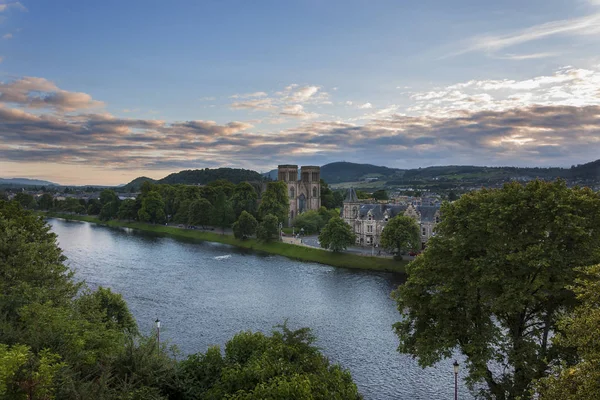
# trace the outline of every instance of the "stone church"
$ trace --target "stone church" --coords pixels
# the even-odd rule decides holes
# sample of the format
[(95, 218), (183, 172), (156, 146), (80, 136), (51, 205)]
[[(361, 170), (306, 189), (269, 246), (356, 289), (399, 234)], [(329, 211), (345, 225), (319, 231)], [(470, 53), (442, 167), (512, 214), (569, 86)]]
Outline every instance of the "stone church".
[(351, 188), (348, 191), (343, 204), (343, 208), (341, 212), (343, 220), (350, 225), (356, 236), (356, 244), (362, 246), (379, 246), (382, 231), (389, 220), (398, 215), (403, 215), (411, 217), (416, 221), (420, 228), (422, 247), (434, 233), (435, 226), (440, 220), (440, 209), (439, 205), (416, 205), (410, 204), (406, 205), (386, 204), (365, 204), (361, 203), (356, 194), (355, 190)]
[(301, 166), (299, 175), (297, 165), (278, 165), (278, 180), (286, 182), (288, 189), (288, 193), (290, 204), (289, 211), (288, 226), (298, 214), (308, 210), (317, 210), (321, 207), (320, 186), (320, 167), (316, 166)]

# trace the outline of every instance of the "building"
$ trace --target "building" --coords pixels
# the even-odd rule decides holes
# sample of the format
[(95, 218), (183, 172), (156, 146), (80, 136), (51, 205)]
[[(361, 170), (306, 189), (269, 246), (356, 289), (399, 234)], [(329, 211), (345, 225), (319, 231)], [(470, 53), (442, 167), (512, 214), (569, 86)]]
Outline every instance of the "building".
[(320, 167), (316, 166), (302, 166), (298, 175), (298, 165), (278, 165), (278, 180), (286, 182), (288, 189), (288, 193), (290, 204), (288, 225), (299, 214), (308, 210), (317, 210), (321, 207), (320, 178)]
[(415, 219), (420, 228), (421, 240), (423, 246), (434, 233), (434, 227), (440, 220), (439, 204), (435, 205), (391, 204), (367, 204), (361, 203), (356, 194), (355, 190), (351, 187), (348, 191), (344, 201), (341, 218), (351, 226), (356, 236), (356, 244), (363, 246), (379, 246), (382, 231), (389, 220), (398, 215), (404, 215)]

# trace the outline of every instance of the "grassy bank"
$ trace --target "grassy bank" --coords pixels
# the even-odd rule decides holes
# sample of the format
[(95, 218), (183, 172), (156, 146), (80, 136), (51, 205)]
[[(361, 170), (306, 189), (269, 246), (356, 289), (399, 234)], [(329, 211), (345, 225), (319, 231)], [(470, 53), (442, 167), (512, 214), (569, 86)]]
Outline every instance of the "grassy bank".
[(190, 230), (173, 227), (135, 222), (117, 221), (100, 221), (97, 217), (89, 216), (48, 212), (40, 215), (71, 220), (84, 221), (114, 227), (124, 227), (163, 234), (175, 237), (186, 238), (223, 243), (243, 248), (279, 255), (298, 260), (314, 262), (339, 267), (365, 270), (404, 273), (407, 262), (384, 258), (363, 256), (346, 253), (335, 253), (320, 249), (278, 242), (264, 243), (253, 239), (239, 240), (230, 235), (222, 235), (217, 233), (197, 230)]

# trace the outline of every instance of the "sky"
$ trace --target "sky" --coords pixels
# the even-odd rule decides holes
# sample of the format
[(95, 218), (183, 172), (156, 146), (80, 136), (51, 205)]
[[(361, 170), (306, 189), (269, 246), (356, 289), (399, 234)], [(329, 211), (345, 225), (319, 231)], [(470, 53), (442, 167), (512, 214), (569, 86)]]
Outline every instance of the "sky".
[(415, 1), (383, 0), (162, 1), (0, 0), (0, 177), (40, 178), (63, 184), (121, 185), (139, 176), (159, 178), (184, 169), (231, 167), (268, 171), (280, 164), (320, 165), (339, 160), (407, 169), (437, 165), (540, 166), (569, 166), (600, 159), (600, 0), (427, 0)]

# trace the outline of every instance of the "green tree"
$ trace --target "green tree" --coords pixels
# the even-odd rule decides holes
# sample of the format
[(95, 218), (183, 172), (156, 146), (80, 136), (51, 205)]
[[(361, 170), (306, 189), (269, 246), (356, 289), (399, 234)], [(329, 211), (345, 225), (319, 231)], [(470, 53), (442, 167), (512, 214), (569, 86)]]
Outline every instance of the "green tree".
[(35, 209), (37, 205), (37, 204), (34, 198), (31, 194), (20, 192), (15, 195), (14, 200), (18, 202), (23, 208), (30, 209)]
[(398, 252), (398, 255), (410, 250), (417, 250), (421, 248), (420, 230), (419, 227), (413, 218), (402, 215), (398, 215), (390, 220), (385, 226), (381, 234), (381, 238), (380, 242), (382, 247), (390, 253)]
[(315, 339), (307, 327), (292, 332), (285, 324), (279, 327), (282, 331), (274, 331), (270, 337), (262, 333), (242, 332), (236, 335), (226, 343), (224, 357), (218, 347), (212, 347), (204, 354), (195, 354), (190, 356), (180, 364), (178, 371), (179, 388), (174, 397), (185, 399), (203, 398), (208, 399), (303, 399), (340, 400), (361, 399), (356, 386), (352, 381), (350, 373), (337, 365), (331, 365), (313, 344)]
[(5, 191), (0, 191), (0, 200), (8, 201), (8, 196)]
[(236, 216), (239, 217), (243, 211), (245, 211), (253, 215), (255, 215), (257, 211), (257, 202), (258, 196), (256, 191), (252, 185), (247, 182), (243, 182), (236, 185), (232, 198), (233, 205), (234, 211)]
[(100, 193), (100, 202), (101, 208), (99, 216), (99, 219), (105, 221), (116, 218), (118, 214), (119, 208), (119, 199), (115, 191), (106, 189)]
[(310, 234), (318, 232), (320, 228), (324, 225), (322, 217), (317, 210), (309, 210), (298, 215), (292, 222), (292, 224), (299, 232), (302, 228), (306, 234)]
[(42, 210), (49, 210), (52, 208), (53, 204), (53, 199), (52, 195), (48, 193), (44, 193), (39, 199), (39, 208)]
[(269, 182), (262, 198), (259, 208), (259, 215), (264, 219), (268, 214), (275, 216), (278, 220), (283, 222), (287, 220), (289, 212), (289, 199), (287, 191), (287, 184), (283, 181), (277, 181), (273, 182)]
[(166, 217), (164, 210), (164, 203), (161, 196), (157, 191), (151, 191), (144, 196), (142, 201), (142, 205), (138, 212), (138, 216), (139, 220), (143, 222), (160, 223), (165, 223)]
[(350, 226), (341, 218), (336, 216), (330, 219), (329, 221), (322, 230), (319, 236), (319, 240), (321, 248), (329, 249), (335, 252), (340, 252), (344, 250), (349, 246), (355, 243), (356, 238)]
[(585, 269), (585, 275), (577, 280), (574, 288), (579, 304), (571, 313), (565, 315), (559, 322), (560, 334), (553, 338), (553, 342), (559, 346), (576, 349), (576, 355), (573, 359), (566, 356), (559, 365), (553, 369), (551, 374), (537, 382), (535, 389), (541, 400), (550, 399), (573, 400), (596, 400), (600, 391), (600, 343), (598, 339), (600, 335), (600, 264)]
[(40, 303), (49, 302), (57, 305), (66, 304), (77, 292), (80, 286), (72, 281), (73, 273), (63, 264), (65, 258), (56, 243), (56, 235), (50, 231), (50, 227), (42, 219), (25, 210), (16, 202), (0, 202), (0, 314), (9, 320), (17, 318), (19, 309), (25, 305), (36, 302)]
[(117, 215), (119, 219), (123, 220), (127, 220), (129, 221), (137, 219), (138, 213), (137, 204), (135, 200), (131, 199), (125, 199), (120, 203), (119, 210)]
[(448, 200), (451, 202), (456, 200), (460, 197), (453, 191), (450, 191), (448, 195)]
[(213, 208), (213, 213), (211, 218), (213, 225), (221, 228), (223, 235), (225, 228), (231, 227), (231, 224), (235, 221), (235, 217), (231, 200), (229, 199), (224, 191), (218, 191), (216, 202)]
[(325, 208), (329, 209), (333, 209), (339, 207), (336, 203), (334, 193), (323, 179), (320, 179), (320, 185), (321, 203)]
[(104, 323), (117, 330), (132, 333), (138, 333), (137, 324), (124, 299), (120, 294), (112, 292), (110, 288), (104, 288), (100, 286), (93, 292), (89, 290), (76, 299), (76, 303), (83, 315), (88, 315), (96, 312), (100, 312), (100, 317)]
[(564, 350), (550, 341), (551, 335), (560, 333), (559, 316), (573, 306), (573, 293), (569, 288), (574, 282), (577, 268), (598, 263), (600, 243), (600, 195), (588, 189), (569, 189), (563, 181), (545, 182), (535, 180), (524, 186), (517, 183), (506, 184), (502, 189), (485, 189), (463, 195), (459, 200), (442, 205), (443, 220), (437, 225), (436, 236), (430, 239), (427, 250), (407, 267), (408, 281), (394, 293), (402, 319), (393, 326), (400, 339), (399, 351), (416, 357), (422, 366), (432, 365), (459, 349), (467, 358), (467, 383), (471, 389), (485, 385), (480, 394), (486, 398), (502, 399), (530, 398), (531, 380), (543, 377)]
[(278, 221), (277, 217), (273, 215), (269, 214), (264, 217), (257, 230), (257, 238), (262, 241), (269, 242), (278, 237), (279, 232)]
[(245, 239), (255, 234), (258, 227), (258, 223), (254, 216), (246, 211), (243, 211), (238, 219), (233, 225), (233, 232), (235, 237), (241, 239)]
[(375, 191), (372, 195), (372, 197), (376, 200), (390, 200), (386, 191), (382, 189), (379, 190)]
[(102, 207), (98, 199), (90, 199), (88, 202), (87, 213), (90, 215), (99, 215), (101, 211)]
[(356, 192), (358, 199), (367, 199), (371, 198), (370, 194), (364, 191), (360, 190), (356, 190)]
[(192, 202), (189, 207), (188, 217), (187, 221), (188, 225), (199, 225), (204, 228), (206, 225), (210, 224), (213, 213), (213, 206), (206, 198), (201, 198)]

